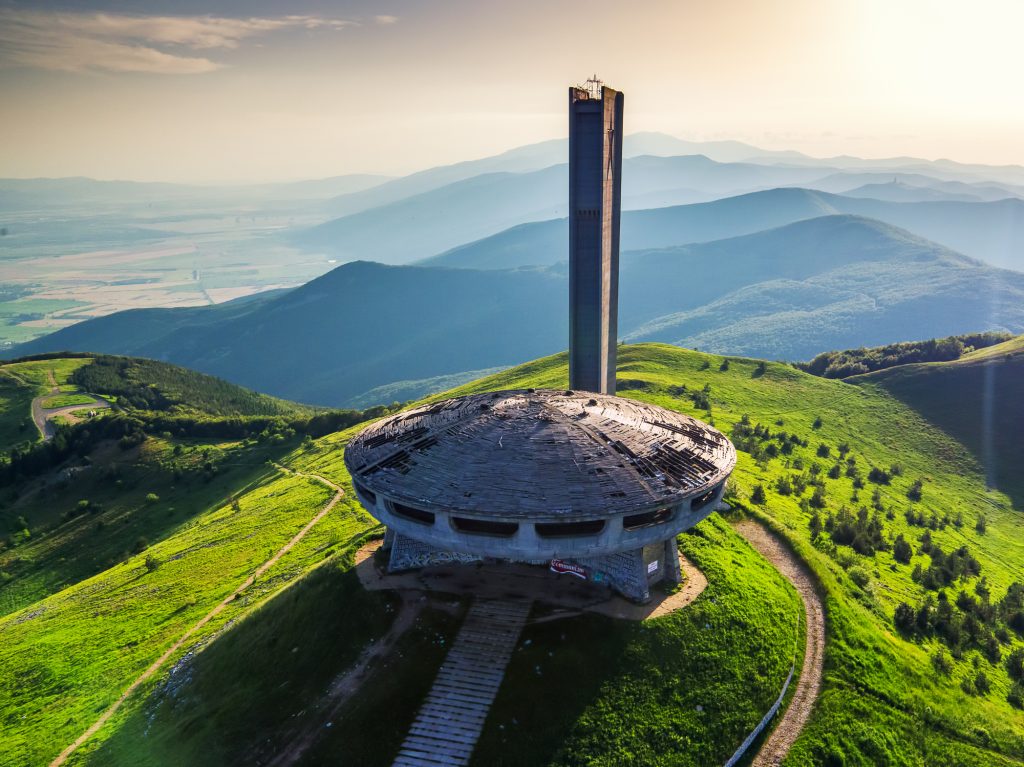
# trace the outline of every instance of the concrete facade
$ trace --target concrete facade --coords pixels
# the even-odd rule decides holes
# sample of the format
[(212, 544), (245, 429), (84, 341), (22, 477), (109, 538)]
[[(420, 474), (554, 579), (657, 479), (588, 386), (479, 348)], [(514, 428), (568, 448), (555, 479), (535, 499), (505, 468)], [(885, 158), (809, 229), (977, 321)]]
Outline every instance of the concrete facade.
[(615, 394), (619, 252), (619, 228), (621, 192), (623, 94), (595, 82), (593, 88), (571, 87), (569, 91), (569, 168), (570, 294), (570, 389)]
[[(422, 504), (417, 508), (405, 506), (376, 493), (371, 496), (356, 480), (357, 497), (370, 514), (387, 526), (389, 534), (422, 543), (422, 550), (405, 541), (393, 562), (402, 562), (402, 569), (452, 561), (473, 561), (485, 557), (539, 564), (554, 559), (578, 560), (641, 550), (651, 546), (659, 546), (699, 523), (718, 507), (724, 489), (724, 482), (666, 509), (668, 513), (652, 522), (631, 528), (626, 524), (631, 515), (619, 514), (595, 520), (594, 531), (584, 529), (553, 537), (545, 537), (538, 533), (538, 525), (558, 522), (557, 518), (538, 517), (529, 521), (503, 515), (499, 509), (474, 518), (490, 525), (480, 530), (460, 528), (455, 520), (468, 518), (435, 505)], [(402, 511), (427, 512), (418, 519)]]

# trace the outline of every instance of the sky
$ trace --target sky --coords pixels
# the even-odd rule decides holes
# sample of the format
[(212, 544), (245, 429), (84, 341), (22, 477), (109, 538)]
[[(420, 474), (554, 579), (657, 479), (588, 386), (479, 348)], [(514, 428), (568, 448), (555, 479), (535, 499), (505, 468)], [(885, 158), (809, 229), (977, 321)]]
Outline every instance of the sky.
[(844, 153), (864, 157), (914, 156), (996, 164), (1024, 164), (1024, 109), (1020, 81), (1024, 3), (1020, 0), (615, 0), (437, 0), (311, 1), (35, 2), (0, 1), (0, 177), (72, 176), (203, 183), (274, 181), (358, 173), (402, 174), (567, 135), (566, 86), (595, 74), (626, 94), (626, 132), (660, 131), (691, 140), (736, 139), (770, 149), (795, 149), (821, 158)]

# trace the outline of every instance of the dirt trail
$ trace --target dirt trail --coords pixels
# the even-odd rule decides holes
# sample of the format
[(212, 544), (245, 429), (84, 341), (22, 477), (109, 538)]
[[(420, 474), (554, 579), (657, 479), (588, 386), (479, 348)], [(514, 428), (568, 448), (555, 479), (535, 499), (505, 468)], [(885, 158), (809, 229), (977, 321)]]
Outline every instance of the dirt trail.
[(95, 402), (83, 405), (73, 405), (60, 408), (44, 408), (41, 403), (47, 399), (60, 394), (60, 387), (55, 379), (53, 369), (48, 369), (47, 374), (48, 382), (52, 388), (49, 392), (33, 399), (31, 405), (31, 412), (33, 420), (43, 440), (50, 440), (57, 431), (52, 420), (58, 416), (66, 416), (75, 421), (73, 413), (84, 410), (96, 410), (114, 407), (112, 403), (101, 397), (92, 394), (88, 395), (94, 398)]
[(422, 610), (422, 604), (409, 598), (401, 592), (397, 592), (402, 600), (397, 614), (388, 631), (379, 639), (365, 649), (355, 664), (333, 680), (326, 694), (318, 703), (317, 712), (291, 736), (287, 743), (273, 760), (266, 767), (289, 767), (295, 764), (317, 740), (325, 723), (333, 720), (370, 675), (374, 663), (391, 652), (399, 638), (412, 626)]
[(238, 587), (189, 629), (167, 650), (130, 684), (115, 702), (105, 710), (98, 719), (56, 758), (50, 763), (50, 767), (58, 767), (66, 762), (69, 756), (101, 728), (139, 686), (155, 674), (164, 663), (173, 655), (199, 630), (220, 613), (239, 595), (248, 588), (283, 556), (304, 538), (309, 531), (331, 511), (344, 495), (343, 489), (334, 483), (318, 475), (300, 472), (275, 464), (277, 468), (289, 474), (309, 478), (322, 484), (335, 491), (334, 496), (300, 531), (272, 556), (261, 565)]
[(745, 520), (734, 525), (748, 542), (776, 567), (795, 587), (803, 602), (807, 625), (807, 633), (803, 667), (793, 696), (784, 713), (751, 762), (751, 767), (766, 767), (780, 765), (809, 719), (821, 689), (825, 646), (825, 610), (813, 576), (807, 568), (777, 536), (755, 521)]

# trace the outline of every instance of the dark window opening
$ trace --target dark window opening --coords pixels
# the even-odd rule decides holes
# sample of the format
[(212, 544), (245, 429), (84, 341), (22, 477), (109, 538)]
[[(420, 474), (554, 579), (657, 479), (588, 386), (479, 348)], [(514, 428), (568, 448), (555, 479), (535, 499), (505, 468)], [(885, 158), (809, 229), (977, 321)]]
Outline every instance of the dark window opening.
[(390, 502), (391, 509), (397, 516), (423, 524), (433, 525), (436, 517), (433, 513), (412, 507), (396, 502)]
[(357, 494), (368, 506), (375, 506), (377, 499), (376, 494), (358, 483), (354, 483)]
[(509, 537), (515, 534), (519, 527), (518, 523), (458, 517), (452, 517), (452, 523), (456, 530), (468, 533)]
[(583, 535), (595, 535), (601, 533), (605, 526), (605, 520), (586, 520), (575, 522), (535, 523), (535, 530), (540, 537), (565, 537)]
[(713, 501), (722, 485), (718, 485), (703, 494), (692, 499), (691, 504), (691, 510), (696, 511), (703, 508)]
[(623, 526), (624, 530), (630, 531), (664, 523), (670, 521), (674, 516), (674, 510), (671, 508), (663, 508), (651, 512), (647, 512), (633, 515), (628, 515), (623, 518)]

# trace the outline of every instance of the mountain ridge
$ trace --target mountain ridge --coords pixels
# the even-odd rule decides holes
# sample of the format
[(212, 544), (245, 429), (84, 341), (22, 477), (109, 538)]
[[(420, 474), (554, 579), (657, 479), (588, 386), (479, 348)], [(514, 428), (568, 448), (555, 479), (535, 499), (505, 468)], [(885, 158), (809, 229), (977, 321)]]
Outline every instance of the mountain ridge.
[[(488, 270), (350, 262), (295, 290), (245, 304), (187, 310), (151, 310), (145, 315), (114, 315), (73, 326), (15, 350), (20, 353), (76, 348), (165, 359), (290, 399), (334, 406), (352, 404), (368, 391), (405, 381), (422, 393), (421, 381), (514, 364), (564, 348), (569, 340), (564, 300), (568, 289), (565, 265)], [(620, 332), (623, 338), (674, 341), (705, 349), (789, 359), (808, 358), (824, 350), (876, 341), (880, 343), (987, 329), (1024, 331), (1024, 275), (1000, 271), (893, 226), (857, 216), (822, 216), (731, 239), (623, 254), (620, 281)], [(990, 284), (1003, 305), (997, 314), (976, 299), (978, 284)], [(842, 318), (843, 334), (829, 334), (827, 318)], [(856, 336), (858, 322), (868, 323), (871, 332)], [(951, 300), (963, 308), (955, 314), (945, 309)], [(793, 311), (807, 315), (796, 323)]]

